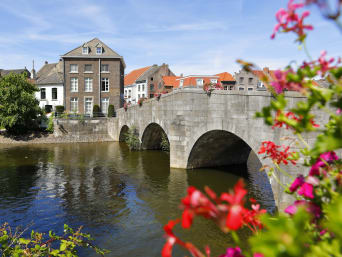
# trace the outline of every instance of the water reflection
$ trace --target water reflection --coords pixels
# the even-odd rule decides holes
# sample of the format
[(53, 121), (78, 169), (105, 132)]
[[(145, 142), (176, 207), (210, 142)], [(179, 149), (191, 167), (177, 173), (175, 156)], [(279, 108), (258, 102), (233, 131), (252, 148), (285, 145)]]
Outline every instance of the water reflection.
[[(0, 222), (8, 222), (13, 226), (24, 225), (34, 221), (33, 229), (45, 232), (52, 230), (61, 232), (64, 223), (77, 227), (84, 224), (85, 230), (95, 236), (97, 244), (112, 251), (108, 256), (160, 256), (160, 251), (164, 242), (162, 226), (169, 220), (180, 216), (182, 212), (178, 208), (180, 200), (185, 194), (188, 185), (193, 185), (199, 188), (208, 185), (218, 192), (226, 191), (233, 186), (240, 177), (229, 173), (234, 170), (201, 169), (188, 171), (169, 168), (169, 156), (165, 153), (157, 151), (130, 152), (126, 145), (117, 143), (83, 143), (76, 144), (40, 145), (8, 147), (1, 146), (0, 151)], [(198, 220), (191, 231), (175, 230), (179, 235), (193, 242), (197, 245), (209, 244), (213, 249), (213, 256), (223, 252), (225, 247), (231, 240), (225, 235), (221, 234), (213, 224), (205, 220)], [(80, 256), (93, 256), (93, 252), (82, 251)], [(240, 172), (247, 167), (236, 167), (236, 172)], [(263, 195), (261, 190), (256, 193), (261, 200)], [(248, 237), (248, 232), (242, 232), (242, 237)], [(181, 255), (181, 251), (176, 249), (176, 256)], [(263, 188), (261, 183), (258, 188)]]

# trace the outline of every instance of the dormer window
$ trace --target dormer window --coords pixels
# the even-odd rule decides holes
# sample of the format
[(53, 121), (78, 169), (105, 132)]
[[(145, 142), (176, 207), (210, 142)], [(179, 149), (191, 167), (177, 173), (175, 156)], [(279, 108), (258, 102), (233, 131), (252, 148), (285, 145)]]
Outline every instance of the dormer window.
[(102, 54), (102, 47), (97, 47), (96, 50), (97, 55), (98, 54)]
[(196, 79), (197, 86), (202, 86), (203, 84), (203, 79)]
[(83, 47), (82, 50), (82, 54), (88, 54), (89, 52), (89, 48), (87, 47)]

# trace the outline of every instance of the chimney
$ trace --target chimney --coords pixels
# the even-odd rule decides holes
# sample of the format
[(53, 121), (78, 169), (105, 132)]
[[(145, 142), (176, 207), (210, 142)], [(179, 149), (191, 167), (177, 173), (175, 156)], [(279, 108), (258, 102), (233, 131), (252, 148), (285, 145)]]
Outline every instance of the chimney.
[(270, 74), (269, 73), (269, 68), (268, 67), (264, 67), (263, 69), (264, 73)]
[(48, 61), (45, 61), (45, 64), (48, 64)]
[(31, 79), (36, 79), (36, 72), (34, 68), (34, 59), (32, 63), (33, 65), (32, 66), (31, 75)]

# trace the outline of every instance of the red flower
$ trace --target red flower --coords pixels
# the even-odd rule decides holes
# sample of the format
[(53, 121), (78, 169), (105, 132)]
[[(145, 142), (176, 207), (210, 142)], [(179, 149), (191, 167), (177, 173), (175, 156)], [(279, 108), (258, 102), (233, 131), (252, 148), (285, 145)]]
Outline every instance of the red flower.
[[(289, 147), (282, 146), (284, 150), (283, 151), (279, 151), (280, 146), (277, 145), (271, 141), (264, 141), (261, 146), (259, 150), (258, 154), (261, 154), (266, 153), (266, 156), (263, 158), (267, 158), (269, 157), (275, 162), (278, 164), (282, 163), (286, 165), (288, 164), (288, 159), (296, 152), (289, 152)], [(296, 163), (296, 161), (294, 160), (289, 160), (294, 166)]]
[(236, 248), (227, 248), (226, 254), (220, 255), (220, 257), (244, 257), (241, 253), (241, 249), (238, 247), (234, 247)]
[(235, 185), (234, 190), (234, 194), (224, 193), (220, 196), (221, 200), (226, 201), (230, 204), (228, 208), (228, 213), (226, 221), (226, 225), (229, 229), (234, 230), (236, 230), (242, 227), (243, 223), (243, 217), (247, 210), (244, 207), (244, 197), (247, 193), (247, 190), (244, 189), (244, 186), (242, 180), (238, 180), (240, 181)]

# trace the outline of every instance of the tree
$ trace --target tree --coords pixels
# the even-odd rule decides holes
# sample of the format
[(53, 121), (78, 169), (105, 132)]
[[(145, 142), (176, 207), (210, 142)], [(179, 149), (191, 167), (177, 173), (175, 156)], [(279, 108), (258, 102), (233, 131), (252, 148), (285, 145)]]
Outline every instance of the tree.
[(23, 133), (29, 130), (37, 127), (37, 117), (43, 113), (39, 106), (39, 101), (35, 97), (34, 93), (39, 91), (37, 87), (29, 82), (26, 78), (24, 74), (10, 74), (1, 78), (0, 79), (0, 126), (5, 127), (8, 132), (12, 134), (18, 134)]
[(93, 117), (99, 117), (101, 109), (100, 111), (100, 109), (99, 105), (96, 105), (96, 103), (93, 107)]

